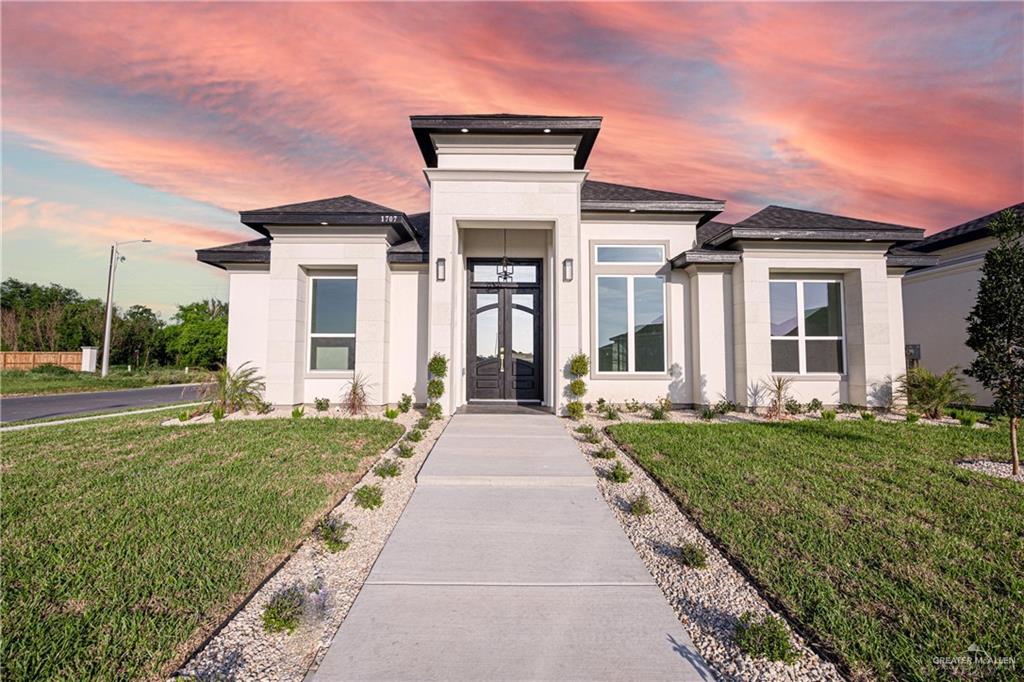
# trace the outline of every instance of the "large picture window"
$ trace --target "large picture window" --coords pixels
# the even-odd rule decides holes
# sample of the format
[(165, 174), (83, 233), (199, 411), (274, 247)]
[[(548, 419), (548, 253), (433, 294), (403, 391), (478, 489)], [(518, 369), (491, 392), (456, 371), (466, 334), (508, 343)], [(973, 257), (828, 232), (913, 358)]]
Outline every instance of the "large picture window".
[(769, 282), (770, 292), (771, 340), (771, 364), (773, 372), (809, 374), (841, 374), (845, 372), (845, 346), (842, 285), (840, 281), (824, 280), (773, 280)]
[(599, 372), (664, 372), (665, 365), (664, 280), (658, 276), (621, 276), (601, 275), (597, 278), (597, 368)]
[(351, 371), (355, 369), (356, 294), (357, 284), (355, 276), (324, 276), (310, 278), (309, 370), (314, 371)]

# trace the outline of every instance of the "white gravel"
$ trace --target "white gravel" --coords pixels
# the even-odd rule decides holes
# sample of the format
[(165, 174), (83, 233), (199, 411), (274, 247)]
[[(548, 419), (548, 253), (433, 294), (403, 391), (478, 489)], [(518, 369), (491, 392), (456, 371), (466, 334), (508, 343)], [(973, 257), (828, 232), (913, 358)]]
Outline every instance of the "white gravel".
[[(434, 422), (419, 443), (411, 443), (416, 449), (409, 459), (397, 458), (397, 447), (383, 454), (380, 459), (397, 459), (403, 469), (398, 477), (382, 479), (373, 473), (374, 464), (353, 490), (362, 485), (380, 485), (383, 489), (384, 505), (374, 510), (356, 508), (351, 491), (330, 514), (352, 524), (347, 534), (348, 549), (332, 554), (326, 551), (318, 539), (309, 536), (271, 579), (267, 581), (207, 645), (187, 662), (175, 675), (203, 679), (260, 680), (302, 680), (309, 669), (321, 660), (414, 490), (416, 474), (447, 423), (447, 418)], [(269, 634), (263, 631), (262, 612), (271, 596), (280, 589), (295, 584), (308, 588), (319, 584), (323, 586), (324, 603), (318, 605), (312, 595), (299, 628), (292, 633)], [(400, 416), (396, 421), (410, 430), (422, 414), (415, 410)]]
[[(622, 409), (619, 422), (608, 422), (590, 413), (580, 422), (565, 420), (566, 428), (571, 432), (599, 477), (599, 489), (691, 637), (697, 650), (723, 680), (843, 680), (835, 666), (810, 649), (799, 635), (791, 631), (791, 641), (801, 654), (793, 665), (752, 658), (742, 653), (732, 640), (735, 625), (742, 614), (749, 611), (761, 615), (774, 612), (752, 586), (722, 555), (644, 470), (614, 445), (601, 431), (608, 424), (638, 421), (653, 423), (644, 411), (630, 413)], [(708, 554), (707, 566), (701, 569), (684, 568), (677, 559), (676, 547), (686, 541), (701, 545)], [(616, 449), (617, 459), (633, 474), (629, 482), (621, 484), (608, 480), (604, 474), (617, 461), (591, 457), (603, 444)], [(644, 493), (652, 504), (653, 514), (641, 517), (633, 516), (628, 510), (629, 502)], [(583, 423), (591, 424), (602, 437), (599, 444), (584, 443), (574, 429)], [(699, 420), (693, 411), (672, 410), (668, 422), (691, 422)], [(757, 421), (761, 418), (748, 414), (732, 413), (715, 421)]]
[(1024, 467), (1016, 477), (1012, 473), (1012, 465), (1008, 462), (995, 462), (984, 460), (978, 460), (976, 461), (962, 461), (957, 463), (961, 468), (991, 476), (1013, 480), (1019, 483), (1024, 483)]

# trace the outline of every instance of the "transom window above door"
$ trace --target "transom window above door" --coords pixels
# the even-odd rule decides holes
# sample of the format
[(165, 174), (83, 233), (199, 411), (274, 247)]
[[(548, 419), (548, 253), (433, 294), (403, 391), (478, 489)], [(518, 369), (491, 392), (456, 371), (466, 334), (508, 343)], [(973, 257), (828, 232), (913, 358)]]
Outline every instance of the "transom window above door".
[(310, 278), (309, 337), (309, 354), (308, 367), (310, 371), (354, 371), (356, 331), (356, 303), (357, 281), (355, 276), (316, 276)]
[(665, 261), (664, 247), (660, 245), (598, 245), (596, 249), (596, 263), (601, 264), (657, 264)]
[(843, 374), (845, 370), (845, 333), (842, 282), (837, 280), (787, 280), (770, 280), (771, 350), (772, 372), (808, 374)]
[(472, 278), (472, 283), (539, 283), (538, 274), (539, 265), (535, 263), (524, 263), (511, 260), (505, 269), (500, 263), (474, 263), (471, 268)]

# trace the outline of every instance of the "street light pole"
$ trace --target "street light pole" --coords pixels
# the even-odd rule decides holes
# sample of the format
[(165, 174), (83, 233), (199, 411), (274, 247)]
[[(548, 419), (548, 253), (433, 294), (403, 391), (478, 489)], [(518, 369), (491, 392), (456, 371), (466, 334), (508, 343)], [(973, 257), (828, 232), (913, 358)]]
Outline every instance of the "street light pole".
[(107, 377), (109, 370), (109, 360), (111, 340), (112, 324), (114, 282), (118, 260), (125, 260), (118, 252), (118, 245), (133, 243), (149, 243), (150, 239), (146, 239), (117, 242), (111, 245), (110, 261), (108, 271), (108, 277), (105, 324), (101, 373), (101, 377)]

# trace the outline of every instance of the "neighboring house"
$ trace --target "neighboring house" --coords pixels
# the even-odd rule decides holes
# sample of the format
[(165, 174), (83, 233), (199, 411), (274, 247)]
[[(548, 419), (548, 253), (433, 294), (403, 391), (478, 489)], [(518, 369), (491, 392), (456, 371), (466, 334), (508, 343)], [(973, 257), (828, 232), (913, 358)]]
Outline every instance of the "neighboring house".
[[(985, 255), (995, 242), (988, 229), (989, 223), (1001, 210), (932, 235), (907, 247), (917, 253), (933, 255), (939, 259), (936, 265), (917, 270), (906, 276), (903, 283), (904, 313), (906, 342), (919, 356), (919, 364), (934, 372), (941, 372), (955, 366), (966, 369), (974, 359), (974, 352), (966, 346), (966, 318), (975, 304), (978, 282)], [(965, 378), (977, 404), (983, 406), (991, 405), (991, 394), (969, 376)], [(1024, 214), (1024, 202), (1007, 208)]]
[(667, 396), (678, 405), (708, 404), (726, 398), (751, 407), (765, 404), (761, 384), (774, 374), (791, 376), (796, 399), (873, 405), (885, 399), (887, 379), (905, 371), (901, 278), (909, 269), (934, 264), (935, 257), (893, 248), (922, 239), (921, 229), (773, 206), (732, 225), (712, 220), (725, 208), (722, 200), (589, 180), (586, 162), (600, 129), (601, 118), (502, 115), (412, 116), (412, 130), (423, 157), (430, 194), (430, 213), (411, 214), (350, 196), (241, 212), (241, 220), (264, 238), (198, 251), (198, 259), (230, 272), (229, 366), (251, 361), (266, 377), (268, 400), (276, 404), (307, 403), (320, 396), (338, 400), (354, 373), (367, 379), (372, 403), (393, 403), (407, 392), (424, 401), (427, 357), (436, 352), (451, 358), (443, 405), (447, 412), (472, 401), (532, 401), (559, 413), (568, 401), (566, 361), (580, 350), (593, 358), (586, 399), (653, 401)]

